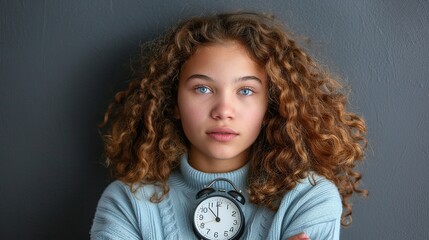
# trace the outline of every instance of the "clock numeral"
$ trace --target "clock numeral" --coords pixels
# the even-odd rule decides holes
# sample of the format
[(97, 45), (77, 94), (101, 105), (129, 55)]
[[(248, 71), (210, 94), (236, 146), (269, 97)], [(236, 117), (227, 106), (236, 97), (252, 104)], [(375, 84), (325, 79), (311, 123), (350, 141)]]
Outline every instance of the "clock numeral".
[[(235, 206), (233, 201), (224, 200), (220, 197), (214, 198), (209, 198), (200, 202), (199, 206), (194, 210), (194, 228), (198, 234), (206, 239), (228, 239), (235, 236), (240, 229), (240, 226), (244, 224), (240, 218), (242, 213), (239, 208), (239, 206)], [(219, 222), (221, 218), (223, 220), (228, 217), (229, 226), (223, 223), (226, 221)], [(212, 232), (210, 227), (215, 227)], [(232, 227), (231, 225), (232, 220)]]

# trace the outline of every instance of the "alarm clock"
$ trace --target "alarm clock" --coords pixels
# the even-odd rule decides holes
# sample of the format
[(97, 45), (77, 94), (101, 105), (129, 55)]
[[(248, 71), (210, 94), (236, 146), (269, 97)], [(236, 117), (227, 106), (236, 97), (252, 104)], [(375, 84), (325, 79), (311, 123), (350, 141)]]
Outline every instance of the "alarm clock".
[[(218, 178), (213, 180), (195, 195), (198, 201), (199, 200), (195, 208), (192, 221), (193, 223), (193, 229), (198, 239), (207, 240), (237, 240), (242, 235), (245, 224), (245, 219), (241, 208), (245, 203), (245, 199), (241, 193), (230, 179), (223, 178)], [(232, 186), (233, 190), (226, 191), (225, 189), (220, 189), (216, 190), (211, 187), (216, 181), (223, 181), (227, 182)]]

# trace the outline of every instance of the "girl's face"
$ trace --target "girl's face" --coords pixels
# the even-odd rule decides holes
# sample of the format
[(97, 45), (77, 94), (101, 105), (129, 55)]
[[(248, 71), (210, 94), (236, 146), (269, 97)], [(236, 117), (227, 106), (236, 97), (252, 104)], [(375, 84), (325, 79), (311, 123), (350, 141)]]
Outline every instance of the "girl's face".
[(179, 79), (177, 117), (181, 119), (183, 130), (190, 143), (190, 148), (188, 153), (190, 165), (203, 172), (225, 172), (237, 169), (244, 165), (247, 161), (247, 152), (258, 136), (268, 105), (267, 91), (268, 85), (267, 75), (264, 69), (251, 59), (246, 49), (238, 43), (233, 41), (221, 44), (212, 44), (199, 47), (183, 66)]

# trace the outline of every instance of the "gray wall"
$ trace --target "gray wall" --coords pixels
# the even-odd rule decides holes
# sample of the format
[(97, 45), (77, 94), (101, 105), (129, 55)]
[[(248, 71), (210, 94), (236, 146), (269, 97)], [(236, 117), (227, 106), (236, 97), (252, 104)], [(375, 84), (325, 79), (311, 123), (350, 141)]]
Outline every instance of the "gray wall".
[(357, 198), (354, 205), (354, 223), (350, 228), (342, 230), (342, 239), (429, 239), (429, 183), (429, 125), (429, 89), (428, 85), (429, 67), (429, 1), (401, 1), (340, 1), (336, 0), (314, 1), (235, 0), (223, 1), (148, 1), (60, 1), (0, 0), (0, 164), (0, 239), (87, 239), (98, 198), (108, 182), (107, 172), (100, 163), (102, 147), (96, 126), (114, 92), (124, 86), (123, 81), (127, 79), (127, 65), (129, 58), (137, 53), (139, 43), (152, 39), (171, 24), (186, 16), (230, 10), (260, 10), (274, 13), (294, 30), (296, 35), (309, 37), (310, 43), (305, 46), (311, 54), (328, 65), (351, 85), (351, 107), (367, 119), (370, 145), (365, 164), (361, 166), (364, 186), (370, 190), (370, 198)]

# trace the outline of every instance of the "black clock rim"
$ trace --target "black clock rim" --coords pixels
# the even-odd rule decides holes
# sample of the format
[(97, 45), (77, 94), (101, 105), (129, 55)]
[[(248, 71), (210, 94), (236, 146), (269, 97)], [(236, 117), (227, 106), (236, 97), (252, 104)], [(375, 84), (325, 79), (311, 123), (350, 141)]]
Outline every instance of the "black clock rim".
[(212, 240), (207, 238), (206, 238), (199, 233), (196, 226), (194, 221), (196, 209), (197, 209), (201, 202), (214, 197), (221, 197), (226, 198), (236, 205), (240, 213), (242, 223), (239, 230), (236, 235), (232, 236), (234, 237), (227, 240), (237, 240), (240, 238), (244, 231), (245, 225), (245, 218), (242, 210), (240, 206), (236, 200), (229, 196), (225, 194), (221, 194), (217, 193), (212, 195), (211, 195), (200, 200), (196, 205), (193, 212), (192, 217), (192, 224), (194, 233), (196, 234), (199, 239), (204, 240)]

